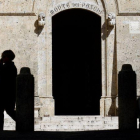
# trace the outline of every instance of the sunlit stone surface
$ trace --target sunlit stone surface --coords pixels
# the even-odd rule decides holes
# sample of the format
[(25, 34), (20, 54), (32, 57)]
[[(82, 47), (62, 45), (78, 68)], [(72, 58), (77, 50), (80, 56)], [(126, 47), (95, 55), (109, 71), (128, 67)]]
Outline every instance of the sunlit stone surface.
[[(74, 0), (12, 0), (8, 1), (4, 0), (0, 0), (0, 53), (7, 49), (13, 50), (16, 54), (15, 63), (18, 69), (18, 74), (21, 67), (29, 67), (35, 78), (35, 110), (36, 130), (61, 130), (61, 127), (68, 130), (70, 127), (67, 129), (68, 125), (64, 127), (54, 124), (56, 119), (50, 119), (56, 117), (57, 101), (53, 95), (53, 78), (52, 74), (54, 67), (52, 59), (52, 44), (53, 40), (52, 18), (56, 15), (65, 11), (74, 9), (85, 10), (97, 15), (101, 20), (100, 26), (101, 26), (100, 30), (94, 29), (96, 30), (96, 34), (101, 33), (101, 37), (99, 42), (96, 40), (89, 44), (87, 37), (87, 32), (89, 32), (90, 25), (82, 26), (83, 21), (79, 24), (80, 30), (76, 29), (70, 35), (67, 42), (62, 38), (61, 31), (58, 37), (61, 43), (65, 43), (65, 52), (64, 50), (56, 56), (62, 56), (62, 54), (70, 51), (72, 57), (75, 50), (74, 45), (68, 48), (68, 45), (78, 43), (78, 41), (71, 38), (78, 33), (82, 34), (82, 38), (79, 42), (82, 43), (79, 45), (89, 46), (96, 48), (96, 43), (100, 44), (100, 52), (101, 54), (100, 59), (101, 71), (100, 78), (101, 93), (95, 90), (92, 94), (100, 95), (100, 101), (95, 106), (99, 109), (100, 107), (100, 113), (97, 114), (100, 120), (104, 120), (105, 118), (100, 119), (105, 116), (110, 118), (118, 115), (118, 110), (117, 97), (118, 92), (117, 77), (118, 71), (120, 71), (123, 64), (131, 64), (137, 75), (137, 96), (140, 96), (140, 51), (139, 47), (140, 41), (140, 4), (139, 6), (140, 0)], [(80, 129), (85, 130), (90, 129), (94, 129), (95, 126), (88, 128), (88, 121), (83, 121), (87, 125), (80, 124), (76, 120), (77, 125), (73, 124), (70, 129), (76, 130)], [(107, 125), (99, 123), (97, 129), (107, 128), (108, 129), (116, 129), (119, 127), (113, 121), (111, 124), (107, 123)], [(38, 16), (40, 13), (45, 13), (45, 26), (38, 26)], [(115, 17), (114, 16), (113, 26), (108, 25), (108, 13), (114, 13)], [(14, 129), (13, 123), (6, 118), (5, 123), (5, 129)], [(68, 33), (66, 31), (75, 25), (71, 25), (72, 19), (70, 23), (71, 24), (60, 27), (67, 33), (63, 36), (67, 37)], [(53, 125), (49, 129), (49, 125), (46, 125), (44, 117), (52, 120)], [(87, 88), (86, 92), (83, 95), (86, 101), (90, 98), (88, 92), (91, 88)], [(71, 97), (71, 104), (77, 96), (73, 94), (66, 96), (67, 92), (65, 92), (65, 97)], [(86, 70), (82, 76), (88, 75), (90, 67), (86, 67)], [(62, 88), (59, 92), (55, 94), (65, 100), (64, 96), (60, 95)], [(76, 82), (74, 78), (70, 85), (74, 93), (73, 83)], [(95, 63), (94, 67), (96, 70), (97, 59), (92, 59)], [(77, 101), (77, 105), (80, 104), (80, 97)], [(85, 55), (82, 56), (83, 64), (84, 62)], [(94, 40), (95, 38), (91, 36), (91, 40)], [(96, 88), (96, 83), (92, 85)], [(90, 117), (94, 120), (95, 116)], [(56, 45), (59, 49), (61, 46)], [(72, 70), (74, 65), (71, 64)], [(95, 51), (93, 55), (97, 55)], [(65, 74), (63, 70), (61, 74)], [(66, 107), (65, 103), (62, 107)], [(88, 103), (84, 106), (88, 107)], [(70, 121), (74, 121), (73, 117)], [(79, 53), (76, 54), (79, 58)], [(82, 82), (85, 82), (84, 77)], [(61, 77), (66, 79), (68, 77)], [(64, 117), (59, 116), (60, 119)], [(97, 22), (96, 18), (94, 22)], [(81, 59), (77, 59), (76, 62)], [(87, 80), (90, 84), (90, 80)], [(69, 81), (65, 81), (66, 84)], [(56, 27), (57, 23), (55, 23)]]

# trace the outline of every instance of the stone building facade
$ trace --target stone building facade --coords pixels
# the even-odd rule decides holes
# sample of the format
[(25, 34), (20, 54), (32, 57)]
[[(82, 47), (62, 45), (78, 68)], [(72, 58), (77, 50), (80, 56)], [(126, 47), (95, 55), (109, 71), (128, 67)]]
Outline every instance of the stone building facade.
[[(63, 13), (67, 14), (66, 11), (73, 11), (78, 12), (78, 10), (83, 11), (87, 11), (91, 14), (92, 12), (93, 16), (94, 22), (100, 24), (100, 29), (96, 30), (96, 34), (101, 34), (99, 43), (98, 41), (98, 46), (100, 43), (100, 57), (99, 61), (101, 65), (101, 74), (99, 77), (101, 82), (100, 99), (100, 113), (95, 115), (108, 116), (116, 116), (118, 107), (117, 102), (117, 75), (120, 70), (122, 65), (127, 63), (132, 64), (133, 68), (136, 72), (137, 76), (137, 95), (140, 96), (140, 52), (139, 47), (140, 41), (139, 36), (140, 38), (140, 4), (139, 6), (140, 0), (71, 0), (9, 0), (11, 1), (4, 0), (0, 0), (0, 26), (1, 24), (0, 33), (0, 52), (1, 52), (7, 49), (10, 49), (14, 51), (16, 55), (15, 63), (18, 69), (18, 73), (22, 67), (30, 67), (31, 71), (35, 78), (35, 116), (38, 117), (51, 116), (55, 116), (55, 99), (53, 96), (53, 65), (52, 60), (53, 34), (53, 18), (57, 16)], [(86, 36), (85, 32), (83, 32), (83, 41)], [(61, 34), (57, 36), (61, 39)], [(94, 47), (94, 43), (89, 44)], [(85, 28), (89, 25), (86, 23)], [(69, 27), (67, 25), (66, 31)], [(73, 51), (71, 53), (75, 50), (72, 47)], [(59, 16), (58, 17), (58, 21), (59, 21)], [(63, 43), (63, 37), (62, 40)]]

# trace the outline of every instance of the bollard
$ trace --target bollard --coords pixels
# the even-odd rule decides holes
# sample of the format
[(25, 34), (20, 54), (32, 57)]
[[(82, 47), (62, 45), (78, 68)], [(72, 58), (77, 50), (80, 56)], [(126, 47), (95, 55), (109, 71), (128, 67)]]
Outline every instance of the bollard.
[(133, 67), (129, 64), (125, 64), (122, 66), (122, 70), (119, 72), (118, 79), (118, 102), (119, 108), (118, 112), (119, 118), (119, 129), (124, 130), (136, 130), (137, 128), (137, 121), (136, 104), (136, 75), (132, 68)]
[(32, 74), (31, 76), (30, 69), (26, 67), (22, 68), (21, 67), (20, 73), (17, 77), (16, 94), (17, 98), (16, 96), (16, 130), (19, 131), (34, 131), (34, 78)]
[(139, 130), (140, 128), (140, 97), (138, 97), (137, 102), (137, 116), (139, 119)]

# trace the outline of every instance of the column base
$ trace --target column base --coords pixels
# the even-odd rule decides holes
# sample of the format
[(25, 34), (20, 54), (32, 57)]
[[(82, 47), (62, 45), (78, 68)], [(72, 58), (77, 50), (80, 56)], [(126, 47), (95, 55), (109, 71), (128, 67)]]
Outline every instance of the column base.
[(100, 102), (100, 115), (103, 116), (116, 116), (116, 97), (101, 97)]
[(54, 116), (54, 101), (53, 97), (47, 98), (49, 97), (40, 97), (41, 109), (40, 107), (39, 114), (40, 117), (45, 117)]
[(39, 96), (34, 96), (34, 106), (40, 106), (41, 105)]

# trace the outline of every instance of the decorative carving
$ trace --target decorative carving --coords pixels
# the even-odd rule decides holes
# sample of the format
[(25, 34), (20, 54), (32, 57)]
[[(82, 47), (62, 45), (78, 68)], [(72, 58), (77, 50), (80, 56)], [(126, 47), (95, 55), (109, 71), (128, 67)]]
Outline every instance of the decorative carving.
[(56, 14), (61, 11), (68, 9), (75, 8), (81, 8), (86, 9), (92, 11), (101, 16), (103, 12), (103, 9), (99, 6), (95, 4), (88, 3), (84, 2), (83, 3), (81, 2), (71, 2), (73, 3), (67, 2), (69, 3), (62, 3), (57, 5), (50, 10), (50, 13), (52, 16)]
[(108, 25), (110, 26), (114, 26), (116, 23), (116, 17), (115, 13), (109, 13), (108, 16)]
[(44, 26), (45, 24), (45, 17), (46, 17), (44, 13), (40, 13), (38, 16), (38, 25), (40, 26)]

